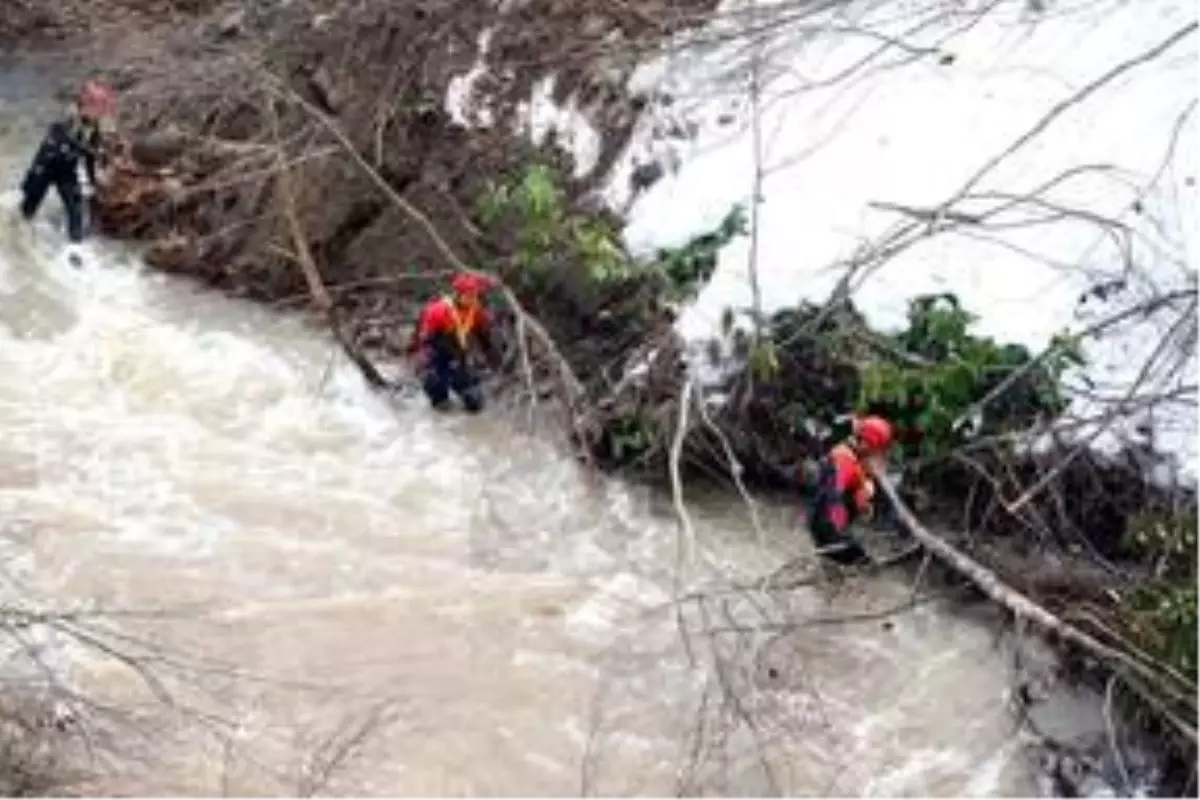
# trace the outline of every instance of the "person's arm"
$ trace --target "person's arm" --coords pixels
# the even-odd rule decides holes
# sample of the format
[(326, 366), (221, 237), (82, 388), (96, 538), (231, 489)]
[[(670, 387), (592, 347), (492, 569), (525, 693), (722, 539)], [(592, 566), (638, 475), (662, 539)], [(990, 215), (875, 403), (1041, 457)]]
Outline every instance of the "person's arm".
[(98, 187), (97, 172), (105, 166), (105, 159), (102, 149), (103, 143), (99, 128), (93, 126), (87, 139), (84, 153), (85, 165), (89, 181), (94, 188)]
[(481, 311), (479, 324), (475, 333), (478, 342), (490, 365), (494, 368), (498, 366), (502, 357), (493, 335), (492, 317), (487, 311)]
[(64, 123), (60, 121), (51, 123), (47, 128), (39, 144), (34, 157), (34, 166), (45, 167), (49, 161), (53, 160), (61, 150), (65, 143), (68, 148), (72, 145)]
[(801, 492), (808, 492), (816, 489), (821, 475), (821, 464), (819, 460), (805, 457), (793, 463), (778, 465), (771, 465), (770, 468), (776, 477), (794, 489)]
[(790, 485), (796, 488), (801, 488), (802, 484), (802, 471), (800, 463), (786, 463), (788, 464), (769, 465), (769, 467), (776, 477), (786, 484)]
[(446, 321), (439, 305), (431, 303), (426, 305), (422, 310), (415, 325), (406, 351), (413, 354), (419, 353), (426, 346), (430, 344), (434, 336), (444, 329)]
[(97, 175), (97, 158), (94, 151), (88, 149), (83, 152), (83, 159), (89, 185), (94, 189), (98, 186)]
[(61, 124), (59, 136), (76, 158), (83, 161), (86, 176), (90, 186), (94, 188), (97, 184), (96, 177), (96, 151), (95, 147), (96, 131), (84, 125), (78, 120)]
[(874, 506), (873, 501), (875, 490), (874, 482), (870, 478), (864, 477), (860, 482), (858, 487), (854, 493), (854, 498), (858, 514), (866, 519), (870, 519), (873, 515)]

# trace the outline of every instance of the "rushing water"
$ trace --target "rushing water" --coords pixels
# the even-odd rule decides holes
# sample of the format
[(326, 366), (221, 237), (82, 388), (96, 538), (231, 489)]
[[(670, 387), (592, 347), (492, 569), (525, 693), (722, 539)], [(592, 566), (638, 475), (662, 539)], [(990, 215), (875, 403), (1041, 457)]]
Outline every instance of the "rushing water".
[[(50, 647), (77, 685), (137, 714), (131, 725), (151, 735), (123, 742), (131, 752), (97, 790), (146, 794), (290, 793), (344, 749), (352, 754), (331, 778), (333, 790), (365, 794), (670, 793), (696, 711), (696, 689), (665, 602), (670, 595), (676, 524), (668, 501), (588, 475), (543, 439), (520, 435), (499, 415), (436, 415), (417, 396), (388, 399), (370, 393), (322, 334), (290, 319), (142, 271), (133, 256), (108, 243), (87, 243), (83, 268), (69, 267), (61, 250), (60, 211), (53, 195), (33, 227), (18, 221), (10, 190), (0, 213), (0, 507), (11, 540), (9, 570), (33, 597), (63, 606), (91, 603), (112, 609), (173, 612), (164, 618), (122, 617), (123, 625), (161, 657), (150, 665), (187, 708), (164, 708), (126, 666), (91, 649)], [(1011, 667), (990, 628), (929, 604), (888, 620), (814, 627), (756, 688), (797, 729), (771, 743), (777, 781), (791, 794), (1023, 794), (1037, 791), (1005, 705)], [(768, 543), (759, 546), (737, 502), (712, 498), (693, 505), (698, 541), (734, 575), (762, 575), (805, 548), (789, 509), (764, 509)], [(10, 71), (0, 81), (0, 173), (10, 187), (48, 110), (20, 96), (36, 94), (28, 75)], [(888, 607), (909, 592), (900, 580), (876, 579), (829, 592), (796, 593), (800, 604), (824, 614)], [(749, 764), (730, 763), (725, 793), (760, 792), (766, 788)]]

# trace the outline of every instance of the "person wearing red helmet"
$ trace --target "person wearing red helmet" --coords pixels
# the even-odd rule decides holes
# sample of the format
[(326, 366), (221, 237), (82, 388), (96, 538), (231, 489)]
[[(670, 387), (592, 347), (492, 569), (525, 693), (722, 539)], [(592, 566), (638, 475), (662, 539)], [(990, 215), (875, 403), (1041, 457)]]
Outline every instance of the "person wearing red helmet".
[(452, 282), (453, 295), (433, 299), (424, 307), (410, 342), (409, 351), (418, 355), (423, 388), (434, 408), (445, 409), (451, 391), (457, 394), (469, 412), (479, 412), (483, 403), (477, 379), (471, 367), (471, 356), (477, 346), (494, 363), (499, 357), (490, 334), (491, 319), (481, 300), (482, 294), (494, 287), (493, 282), (484, 276), (465, 272), (457, 275)]
[(98, 186), (97, 171), (102, 141), (100, 123), (112, 116), (116, 98), (110, 88), (101, 82), (90, 80), (85, 83), (77, 96), (74, 111), (68, 118), (52, 123), (40, 144), (22, 183), (21, 213), (27, 221), (35, 216), (50, 186), (55, 187), (63, 204), (67, 219), (67, 230), (70, 241), (77, 243), (83, 240), (85, 215), (84, 198), (78, 176), (79, 163), (83, 162), (89, 184), (93, 189)]
[(808, 511), (808, 524), (821, 554), (844, 565), (864, 561), (867, 557), (849, 531), (851, 524), (859, 517), (872, 515), (875, 485), (863, 461), (879, 468), (895, 440), (892, 425), (880, 416), (853, 417), (851, 433), (847, 440), (836, 445), (815, 466), (814, 473), (806, 482), (811, 495)]

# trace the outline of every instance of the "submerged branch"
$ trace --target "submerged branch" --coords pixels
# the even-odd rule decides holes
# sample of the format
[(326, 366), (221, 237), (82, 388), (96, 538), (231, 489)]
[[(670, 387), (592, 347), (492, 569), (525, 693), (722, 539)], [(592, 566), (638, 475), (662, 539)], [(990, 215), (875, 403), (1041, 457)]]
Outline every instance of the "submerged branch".
[[(1103, 643), (1089, 634), (1077, 628), (1002, 582), (996, 574), (927, 529), (907, 506), (886, 474), (876, 473), (876, 481), (894, 508), (901, 524), (925, 547), (948, 566), (971, 581), (987, 596), (1022, 620), (1026, 620), (1076, 646), (1113, 668), (1121, 675), (1134, 675), (1141, 679), (1160, 705), (1166, 704), (1160, 695), (1194, 709), (1195, 703), (1195, 686), (1182, 685), (1170, 675), (1148, 666), (1126, 653)], [(1195, 724), (1181, 722), (1177, 717), (1172, 720), (1179, 732), (1195, 743), (1197, 737)]]

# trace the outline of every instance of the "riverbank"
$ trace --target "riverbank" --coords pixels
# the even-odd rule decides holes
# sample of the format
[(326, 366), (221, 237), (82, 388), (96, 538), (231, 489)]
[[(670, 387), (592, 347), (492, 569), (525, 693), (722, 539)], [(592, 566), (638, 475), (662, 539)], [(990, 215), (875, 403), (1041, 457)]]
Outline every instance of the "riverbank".
[[(1062, 450), (1032, 459), (1021, 449), (989, 448), (966, 465), (949, 459), (1055, 414), (1067, 347), (1055, 347), (1052, 359), (973, 336), (953, 306), (931, 304), (897, 337), (870, 328), (847, 304), (797, 309), (770, 320), (770, 337), (738, 335), (731, 324), (717, 366), (732, 372), (710, 426), (682, 399), (715, 392), (685, 392), (684, 345), (670, 327), (676, 314), (663, 298), (685, 303), (711, 276), (719, 249), (748, 230), (736, 211), (712, 234), (641, 264), (623, 252), (616, 216), (596, 213), (592, 194), (646, 99), (626, 96), (615, 56), (651, 47), (663, 26), (653, 7), (578, 25), (578, 14), (517, 16), (513, 21), (395, 4), (347, 19), (301, 3), (277, 17), (202, 20), (162, 47), (171, 68), (145, 71), (127, 88), (124, 123), (139, 142), (124, 185), (130, 195), (110, 199), (104, 224), (111, 234), (149, 240), (149, 263), (267, 303), (335, 308), (345, 337), (357, 347), (395, 354), (407, 334), (414, 307), (463, 262), (498, 272), (513, 292), (508, 401), (554, 394), (572, 409), (569, 422), (584, 451), (603, 466), (660, 483), (668, 481), (674, 451), (686, 478), (729, 474), (727, 444), (741, 467), (732, 471), (756, 489), (780, 487), (771, 467), (827, 444), (818, 425), (862, 402), (921, 422), (930, 450), (910, 436), (909, 501), (924, 497), (923, 510), (1004, 544), (970, 551), (1018, 588), (1062, 612), (1106, 603), (1106, 591), (1138, 584), (1161, 553), (1130, 551), (1126, 543), (1131, 519), (1147, 509), (1192, 514), (1177, 497), (1144, 481), (1143, 462), (1076, 457), (1060, 469)], [(543, 76), (574, 69), (559, 103), (574, 94), (606, 133), (594, 162), (583, 164), (545, 143), (535, 148), (522, 101)], [(484, 132), (464, 130), (442, 103), (453, 81), (482, 60), (501, 76), (492, 113), (511, 123)], [(951, 370), (930, 371), (949, 345), (972, 354), (972, 370), (989, 374), (960, 391), (961, 375)], [(964, 434), (953, 422), (1003, 387), (1005, 409)], [(1085, 557), (1080, 571), (1060, 565), (1080, 545), (1119, 565), (1120, 581)], [(940, 417), (904, 405), (917, 388), (941, 402)], [(407, 33), (415, 23), (443, 34), (415, 47)], [(1047, 473), (1053, 490), (1014, 504)], [(1054, 558), (1061, 567), (1036, 574), (1028, 567)], [(519, 336), (535, 320), (546, 335)], [(531, 386), (523, 366), (525, 353), (536, 371)], [(237, 42), (254, 40), (254, 58)], [(1102, 604), (1107, 619), (1122, 609)], [(203, 46), (182, 44), (199, 33)]]

